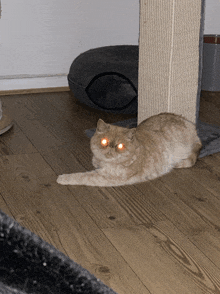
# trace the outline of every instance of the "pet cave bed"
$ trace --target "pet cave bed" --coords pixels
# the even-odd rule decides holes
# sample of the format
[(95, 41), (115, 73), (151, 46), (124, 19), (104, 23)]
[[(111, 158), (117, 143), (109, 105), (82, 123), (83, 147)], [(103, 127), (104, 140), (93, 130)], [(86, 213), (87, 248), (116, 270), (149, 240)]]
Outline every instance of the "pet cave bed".
[(69, 86), (75, 97), (81, 102), (91, 107), (108, 112), (114, 113), (133, 114), (137, 113), (137, 100), (138, 78), (138, 46), (134, 45), (118, 45), (116, 46), (109, 46), (92, 49), (80, 54), (72, 63), (68, 76), (68, 80)]
[(105, 285), (89, 272), (60, 252), (51, 245), (47, 243), (33, 233), (23, 227), (0, 210), (0, 292), (2, 294), (56, 294), (61, 293), (69, 294), (73, 293), (76, 294), (80, 293), (87, 294), (117, 294)]

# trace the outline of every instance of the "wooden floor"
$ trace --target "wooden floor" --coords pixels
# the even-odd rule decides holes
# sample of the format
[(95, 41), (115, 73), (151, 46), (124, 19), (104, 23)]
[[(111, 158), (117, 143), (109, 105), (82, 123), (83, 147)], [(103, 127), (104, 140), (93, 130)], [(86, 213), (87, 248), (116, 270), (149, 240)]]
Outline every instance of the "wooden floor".
[[(38, 235), (87, 269), (120, 294), (162, 294), (199, 294), (220, 293), (220, 154), (216, 154), (200, 159), (194, 167), (189, 169), (178, 169), (163, 177), (154, 181), (125, 187), (105, 188), (78, 186), (74, 187), (57, 185), (56, 180), (58, 174), (92, 170), (89, 140), (84, 133), (85, 129), (95, 127), (99, 117), (108, 122), (113, 122), (130, 117), (98, 112), (82, 106), (67, 92), (6, 96), (1, 97), (4, 105), (9, 109), (14, 120), (14, 128), (0, 137), (0, 206), (3, 211), (14, 218), (22, 225)], [(201, 103), (201, 119), (220, 125), (220, 93), (203, 92)]]

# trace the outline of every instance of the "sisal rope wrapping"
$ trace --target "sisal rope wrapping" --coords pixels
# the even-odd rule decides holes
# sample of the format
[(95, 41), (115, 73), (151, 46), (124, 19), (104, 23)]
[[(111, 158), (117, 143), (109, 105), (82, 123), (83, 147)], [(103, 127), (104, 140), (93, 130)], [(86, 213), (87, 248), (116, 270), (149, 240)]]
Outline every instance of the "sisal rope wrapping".
[(151, 116), (163, 112), (170, 112), (182, 115), (192, 122), (196, 122), (196, 103), (198, 87), (199, 63), (199, 43), (201, 10), (201, 0), (165, 0), (140, 0), (140, 26), (139, 49), (138, 102), (138, 123)]

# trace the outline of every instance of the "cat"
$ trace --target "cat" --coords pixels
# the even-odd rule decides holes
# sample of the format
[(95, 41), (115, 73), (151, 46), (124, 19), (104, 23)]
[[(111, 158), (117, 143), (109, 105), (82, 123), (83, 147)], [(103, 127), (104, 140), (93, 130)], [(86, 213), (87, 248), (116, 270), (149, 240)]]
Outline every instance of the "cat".
[(178, 115), (170, 113), (160, 113), (149, 118), (143, 121), (135, 128), (129, 129), (105, 123), (103, 120), (99, 119), (95, 133), (91, 140), (90, 145), (93, 156), (92, 162), (95, 170), (82, 173), (68, 174), (60, 175), (57, 180), (57, 183), (64, 185), (110, 186), (117, 186), (128, 185), (155, 179), (170, 172), (174, 168), (185, 168), (192, 167), (196, 161), (202, 146), (201, 142), (197, 134), (196, 127), (193, 123)]

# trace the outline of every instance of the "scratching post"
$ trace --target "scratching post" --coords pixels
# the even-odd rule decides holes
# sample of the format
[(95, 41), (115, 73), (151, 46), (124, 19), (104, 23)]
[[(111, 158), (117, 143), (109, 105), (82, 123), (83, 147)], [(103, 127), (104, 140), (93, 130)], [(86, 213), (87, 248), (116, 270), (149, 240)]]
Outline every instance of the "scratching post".
[(138, 77), (139, 81), (138, 92), (138, 123), (151, 116), (163, 112), (171, 112), (182, 115), (192, 122), (196, 122), (196, 114), (199, 73), (199, 48), (201, 11), (202, 7), (201, 0), (168, 0), (164, 1), (160, 0), (140, 0), (140, 27), (139, 50), (139, 73)]

